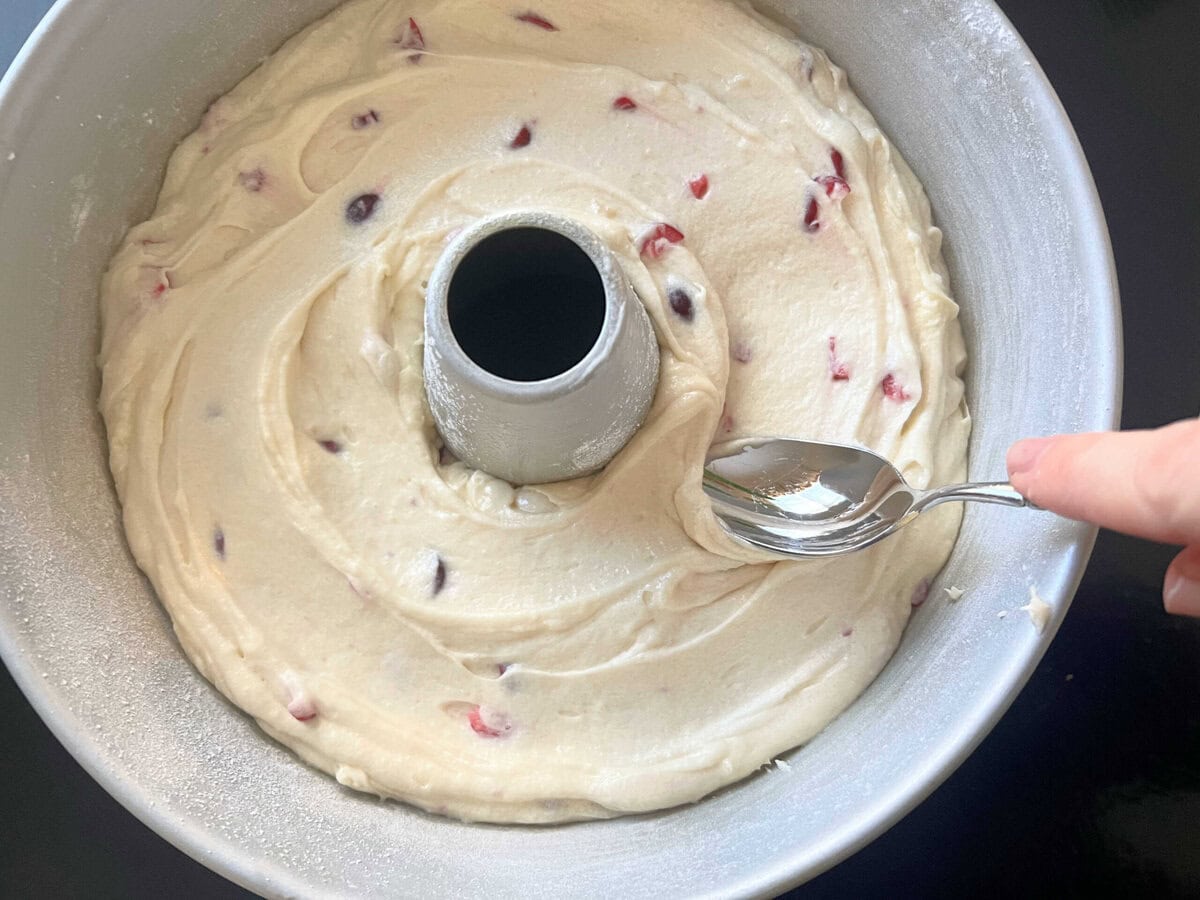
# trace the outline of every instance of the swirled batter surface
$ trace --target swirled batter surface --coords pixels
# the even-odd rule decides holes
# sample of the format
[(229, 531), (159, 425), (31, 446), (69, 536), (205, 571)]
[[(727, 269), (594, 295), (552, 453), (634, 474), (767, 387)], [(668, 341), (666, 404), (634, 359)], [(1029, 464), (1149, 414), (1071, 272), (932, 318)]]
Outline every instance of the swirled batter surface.
[[(963, 476), (968, 424), (960, 378), (965, 353), (926, 199), (914, 177), (827, 57), (741, 7), (719, 1), (539, 0), (535, 9), (492, 0), (355, 0), (294, 38), (210, 110), (173, 156), (154, 216), (131, 230), (103, 283), (102, 407), (129, 541), (197, 668), (269, 733), (345, 784), (472, 820), (546, 822), (650, 810), (697, 799), (809, 739), (863, 690), (893, 652), (922, 582), (945, 562), (959, 514), (942, 508), (871, 551), (823, 563), (764, 562), (730, 544), (710, 515), (699, 480), (711, 444), (755, 433), (805, 436), (865, 444), (889, 456), (918, 486)], [(448, 457), (431, 425), (422, 384), (423, 285), (447, 239), (481, 216), (522, 207), (572, 216), (604, 238), (628, 273), (655, 323), (663, 377), (646, 426), (600, 475), (536, 488), (507, 485)]]

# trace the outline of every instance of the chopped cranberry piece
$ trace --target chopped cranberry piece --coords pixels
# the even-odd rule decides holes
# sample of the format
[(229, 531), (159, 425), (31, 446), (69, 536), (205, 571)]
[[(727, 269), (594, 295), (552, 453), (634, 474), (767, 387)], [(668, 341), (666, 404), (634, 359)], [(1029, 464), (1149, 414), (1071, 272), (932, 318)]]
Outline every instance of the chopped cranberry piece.
[(825, 189), (827, 196), (836, 201), (844, 199), (851, 191), (850, 187), (845, 179), (835, 175), (820, 175), (812, 179)]
[(347, 220), (353, 224), (360, 224), (372, 216), (377, 205), (380, 200), (380, 195), (373, 193), (365, 193), (356, 197), (347, 205), (345, 213)]
[(883, 393), (887, 398), (897, 402), (904, 402), (910, 399), (910, 395), (906, 391), (902, 385), (896, 380), (894, 375), (890, 373), (883, 378), (880, 385)]
[(694, 307), (692, 299), (688, 293), (682, 288), (676, 287), (668, 290), (668, 302), (672, 311), (682, 319), (689, 322), (693, 320), (694, 316)]
[(753, 351), (751, 346), (743, 340), (739, 340), (734, 343), (732, 350), (732, 355), (735, 361), (744, 364), (748, 364), (753, 358)]
[(828, 340), (829, 366), (831, 376), (833, 381), (848, 381), (850, 378), (850, 373), (848, 367), (838, 359), (836, 349), (836, 338), (832, 336)]
[(684, 234), (672, 225), (665, 223), (657, 223), (645, 232), (640, 242), (639, 251), (641, 255), (656, 259), (660, 258), (670, 245), (681, 242), (684, 238)]
[(393, 41), (400, 49), (409, 50), (416, 50), (420, 51), (425, 49), (425, 43), (422, 32), (414, 19), (410, 17), (407, 22), (405, 27), (401, 34)]
[(803, 220), (803, 225), (806, 231), (810, 233), (815, 233), (819, 231), (821, 226), (819, 219), (819, 205), (816, 197), (810, 195), (807, 200)]
[(843, 155), (836, 149), (831, 149), (831, 161), (834, 168), (835, 175), (839, 178), (846, 180), (846, 169)]
[(531, 142), (532, 136), (532, 132), (529, 124), (524, 124), (512, 139), (509, 145), (511, 149), (519, 149), (528, 146)]
[(477, 734), (483, 737), (496, 738), (502, 737), (510, 731), (512, 726), (501, 716), (492, 716), (492, 723), (485, 722), (481, 714), (480, 707), (476, 705), (469, 710), (467, 716), (470, 727)]
[(531, 11), (523, 14), (515, 15), (514, 18), (522, 22), (533, 25), (547, 31), (558, 31), (558, 28), (547, 19)]
[(801, 57), (799, 64), (799, 69), (807, 81), (812, 82), (814, 73), (814, 67), (812, 55), (806, 52)]
[(850, 637), (853, 633), (853, 627), (847, 626), (841, 632), (841, 637)]
[(311, 720), (318, 714), (314, 704), (310, 699), (303, 695), (298, 695), (289, 702), (287, 708), (289, 713), (297, 720), (303, 722)]
[(433, 581), (433, 587), (432, 592), (434, 596), (440, 593), (443, 589), (446, 583), (447, 571), (445, 564), (442, 558), (438, 555)]
[(498, 675), (503, 676), (510, 667), (510, 664), (504, 663), (498, 663), (497, 666)]
[(332, 439), (323, 439), (318, 441), (318, 443), (323, 449), (332, 454), (337, 454), (341, 452), (343, 448), (341, 444), (337, 441)]
[(219, 526), (214, 530), (213, 537), (213, 545), (217, 558), (223, 561), (226, 557), (226, 539), (223, 531)]
[(612, 109), (620, 111), (633, 111), (637, 109), (638, 105), (632, 98), (623, 95), (616, 98), (612, 104)]
[(373, 109), (369, 109), (366, 113), (353, 116), (351, 120), (351, 127), (355, 130), (360, 130), (380, 121), (380, 117), (377, 111)]
[(693, 195), (697, 200), (702, 199), (708, 194), (709, 188), (709, 180), (706, 174), (701, 174), (689, 180), (688, 184)]
[(238, 173), (238, 181), (241, 186), (248, 191), (253, 192), (261, 192), (267, 181), (267, 175), (260, 166), (252, 170)]
[(367, 600), (372, 599), (372, 595), (369, 589), (360, 581), (352, 575), (348, 574), (346, 576), (348, 583), (352, 590), (360, 599)]
[(930, 587), (930, 580), (924, 577), (915, 587), (911, 596), (911, 607), (918, 608), (925, 603), (929, 593)]

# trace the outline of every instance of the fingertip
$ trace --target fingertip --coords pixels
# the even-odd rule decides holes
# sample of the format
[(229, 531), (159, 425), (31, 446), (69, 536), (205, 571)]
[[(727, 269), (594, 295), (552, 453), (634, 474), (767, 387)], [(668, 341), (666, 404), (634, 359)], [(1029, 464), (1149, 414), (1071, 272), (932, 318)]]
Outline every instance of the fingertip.
[(1053, 442), (1053, 438), (1033, 438), (1018, 441), (1009, 448), (1006, 459), (1007, 470), (1011, 481), (1030, 474), (1036, 467), (1038, 462)]
[(1169, 568), (1164, 581), (1163, 597), (1165, 610), (1171, 614), (1194, 617), (1200, 617), (1200, 544), (1184, 550), (1178, 555)]
[[(1138, 536), (1175, 544), (1196, 545), (1200, 538), (1200, 479), (1196, 478), (1195, 460), (1200, 449), (1200, 431), (1190, 432), (1190, 425), (1182, 424), (1151, 431), (1066, 434), (1020, 441), (1011, 447), (1007, 459), (1012, 486), (1032, 503), (1066, 517), (1089, 522)], [(1196, 571), (1187, 578), (1200, 583), (1200, 550), (1195, 559)]]
[(1170, 614), (1194, 617), (1200, 617), (1200, 582), (1193, 581), (1176, 572), (1169, 572), (1164, 583), (1164, 608)]

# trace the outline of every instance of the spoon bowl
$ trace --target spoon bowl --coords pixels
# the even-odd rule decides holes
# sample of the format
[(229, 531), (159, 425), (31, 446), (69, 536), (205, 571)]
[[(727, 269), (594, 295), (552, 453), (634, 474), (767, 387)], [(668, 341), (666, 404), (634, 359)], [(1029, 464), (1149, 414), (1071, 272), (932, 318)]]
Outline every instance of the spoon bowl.
[(889, 461), (865, 448), (833, 443), (783, 438), (749, 438), (724, 446), (720, 455), (709, 460), (704, 471), (703, 487), (721, 524), (734, 539), (758, 549), (793, 558), (828, 557), (861, 550), (889, 536), (926, 510), (948, 501), (978, 501), (1020, 507), (1032, 505), (1008, 483), (964, 483), (927, 490), (913, 489)]

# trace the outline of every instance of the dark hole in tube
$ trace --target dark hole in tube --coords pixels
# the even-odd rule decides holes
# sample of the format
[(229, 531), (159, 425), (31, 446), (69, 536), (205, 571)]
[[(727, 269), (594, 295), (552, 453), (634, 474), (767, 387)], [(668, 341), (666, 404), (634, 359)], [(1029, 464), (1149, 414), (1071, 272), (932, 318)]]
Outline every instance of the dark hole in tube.
[(603, 326), (606, 304), (603, 282), (592, 260), (575, 242), (553, 231), (530, 226), (502, 231), (483, 239), (465, 255), (452, 277), (448, 293), (448, 320), (456, 341), (471, 360), (487, 371), (506, 380), (529, 382), (545, 380), (566, 372), (580, 362), (595, 345)]

